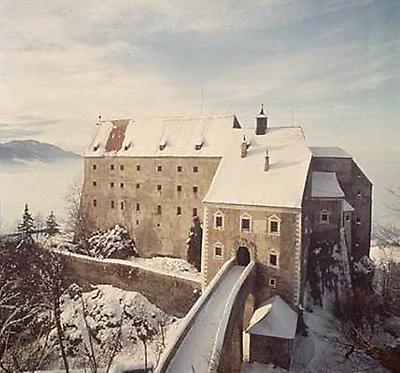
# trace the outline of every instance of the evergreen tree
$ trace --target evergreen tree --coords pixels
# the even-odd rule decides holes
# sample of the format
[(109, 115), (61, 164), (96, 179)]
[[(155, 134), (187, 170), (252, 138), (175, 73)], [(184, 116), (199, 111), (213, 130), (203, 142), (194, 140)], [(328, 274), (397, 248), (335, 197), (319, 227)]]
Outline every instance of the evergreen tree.
[(201, 269), (201, 258), (202, 236), (202, 229), (200, 221), (198, 217), (194, 217), (187, 241), (188, 247), (187, 259), (189, 263), (193, 265), (200, 271)]
[(56, 219), (55, 215), (53, 211), (51, 211), (46, 221), (46, 232), (51, 236), (55, 235), (55, 234), (59, 233), (59, 226), (56, 220)]
[(32, 233), (34, 232), (35, 225), (34, 220), (29, 210), (28, 204), (25, 204), (25, 207), (21, 222), (18, 226), (17, 229), (17, 233), (19, 234), (21, 241), (27, 242), (31, 242), (33, 241), (32, 237)]

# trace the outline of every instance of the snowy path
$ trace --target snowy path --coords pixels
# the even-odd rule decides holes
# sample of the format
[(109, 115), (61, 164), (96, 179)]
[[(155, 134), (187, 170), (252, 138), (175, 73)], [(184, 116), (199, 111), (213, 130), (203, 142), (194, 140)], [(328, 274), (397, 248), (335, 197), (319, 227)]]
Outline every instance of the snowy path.
[(226, 276), (216, 289), (214, 293), (209, 299), (199, 313), (193, 325), (188, 333), (185, 337), (170, 364), (167, 371), (173, 373), (194, 373), (207, 372), (211, 353), (218, 326), (223, 314), (224, 308), (229, 295), (235, 284), (246, 267), (238, 266), (233, 266), (226, 275)]

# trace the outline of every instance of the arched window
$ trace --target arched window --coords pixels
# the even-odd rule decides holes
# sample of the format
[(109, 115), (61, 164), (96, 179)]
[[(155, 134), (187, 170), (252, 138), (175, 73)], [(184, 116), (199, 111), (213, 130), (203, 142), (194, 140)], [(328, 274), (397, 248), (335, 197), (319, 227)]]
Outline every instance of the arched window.
[(220, 211), (218, 211), (214, 213), (214, 228), (217, 229), (224, 229), (224, 214)]
[(240, 220), (240, 230), (243, 232), (251, 232), (252, 228), (252, 220), (250, 215), (246, 213), (245, 213), (241, 215)]
[(223, 253), (224, 247), (222, 243), (220, 242), (218, 242), (213, 245), (213, 254), (215, 258), (221, 258), (223, 257)]
[(280, 235), (280, 231), (281, 219), (278, 217), (274, 215), (268, 218), (268, 233), (271, 235), (275, 235), (279, 236)]

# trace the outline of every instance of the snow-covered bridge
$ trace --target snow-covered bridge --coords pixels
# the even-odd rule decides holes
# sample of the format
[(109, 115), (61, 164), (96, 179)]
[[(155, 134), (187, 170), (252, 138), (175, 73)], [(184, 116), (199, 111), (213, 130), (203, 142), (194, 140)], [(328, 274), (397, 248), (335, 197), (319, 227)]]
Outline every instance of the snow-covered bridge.
[(245, 303), (251, 287), (252, 275), (256, 263), (252, 262), (245, 267), (236, 265), (235, 260), (231, 258), (221, 269), (185, 318), (179, 331), (174, 340), (162, 356), (156, 372), (161, 373), (167, 372), (174, 373), (208, 372), (218, 367), (230, 365), (229, 371), (235, 372), (232, 366), (237, 362), (241, 365), (242, 357), (242, 331)]

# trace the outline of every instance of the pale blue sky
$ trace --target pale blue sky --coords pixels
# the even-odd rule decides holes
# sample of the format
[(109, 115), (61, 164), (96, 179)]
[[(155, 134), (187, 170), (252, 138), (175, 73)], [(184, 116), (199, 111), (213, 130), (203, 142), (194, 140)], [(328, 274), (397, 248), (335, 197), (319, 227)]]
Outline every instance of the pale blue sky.
[(154, 1), (11, 1), (1, 0), (0, 5), (0, 142), (12, 138), (31, 137), (53, 142), (75, 150), (83, 149), (99, 112), (106, 118), (131, 117), (144, 114), (201, 113), (236, 113), (245, 125), (251, 125), (260, 103), (265, 103), (273, 125), (302, 125), (311, 145), (341, 145), (354, 154), (377, 186), (377, 203), (387, 202), (387, 188), (400, 183), (400, 125), (400, 1), (307, 1), (303, 0), (289, 1)]

